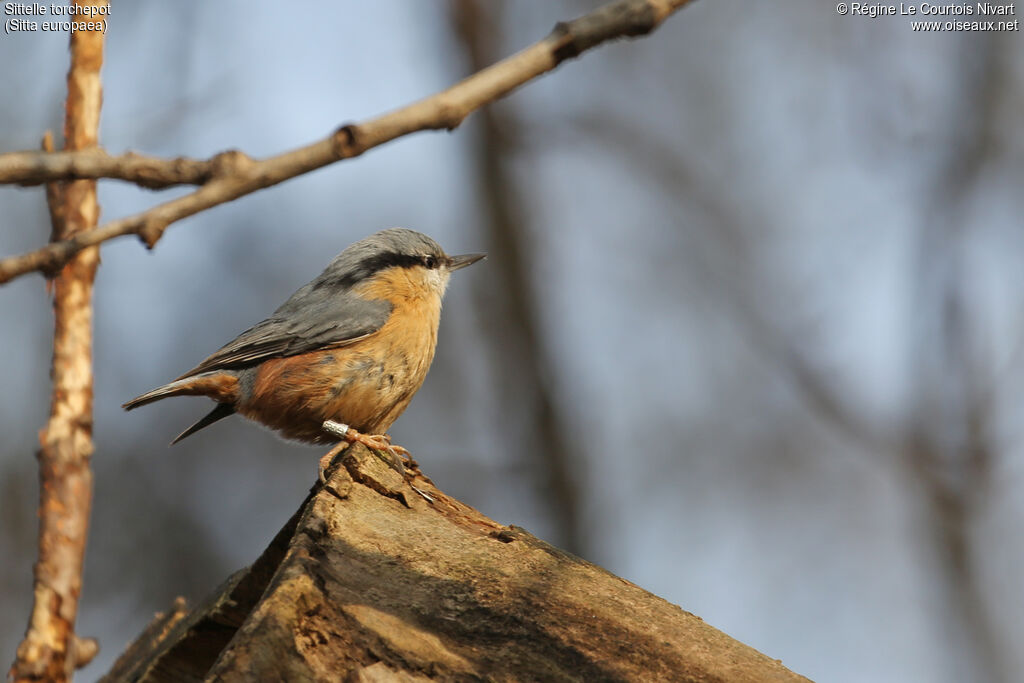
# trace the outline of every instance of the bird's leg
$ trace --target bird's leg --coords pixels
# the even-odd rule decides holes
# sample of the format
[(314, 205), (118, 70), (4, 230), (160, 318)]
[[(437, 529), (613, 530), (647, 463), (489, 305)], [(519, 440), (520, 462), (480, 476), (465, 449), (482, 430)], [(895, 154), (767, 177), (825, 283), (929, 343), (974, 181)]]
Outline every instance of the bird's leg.
[[(323, 429), (329, 433), (339, 437), (348, 443), (360, 443), (372, 450), (388, 452), (393, 456), (411, 460), (411, 453), (403, 447), (391, 443), (391, 437), (386, 434), (364, 434), (347, 425), (332, 420), (328, 420), (323, 423)], [(396, 464), (402, 464), (396, 460)]]
[(326, 420), (323, 424), (323, 429), (333, 435), (340, 437), (343, 441), (336, 446), (321, 459), (321, 481), (323, 481), (324, 461), (328, 463), (339, 453), (353, 443), (361, 443), (369, 449), (390, 467), (400, 474), (412, 489), (430, 503), (434, 502), (433, 498), (417, 487), (412, 482), (412, 477), (403, 465), (402, 458), (411, 463), (412, 459), (409, 451), (403, 447), (392, 444), (390, 436), (383, 434), (364, 434), (344, 424), (331, 420)]

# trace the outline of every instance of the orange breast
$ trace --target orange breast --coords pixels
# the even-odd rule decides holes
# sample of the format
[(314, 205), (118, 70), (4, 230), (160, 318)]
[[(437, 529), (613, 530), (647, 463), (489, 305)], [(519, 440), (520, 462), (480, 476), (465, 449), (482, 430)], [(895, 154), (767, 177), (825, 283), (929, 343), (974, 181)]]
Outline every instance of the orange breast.
[[(400, 283), (384, 283), (395, 306), (387, 322), (371, 336), (345, 346), (324, 349), (296, 356), (266, 361), (260, 365), (236, 408), (243, 415), (278, 431), (285, 437), (313, 443), (330, 443), (337, 439), (323, 434), (321, 424), (328, 419), (347, 424), (364, 433), (384, 433), (404, 410), (426, 377), (435, 352), (441, 298), (404, 296)], [(363, 295), (378, 294), (370, 290)]]

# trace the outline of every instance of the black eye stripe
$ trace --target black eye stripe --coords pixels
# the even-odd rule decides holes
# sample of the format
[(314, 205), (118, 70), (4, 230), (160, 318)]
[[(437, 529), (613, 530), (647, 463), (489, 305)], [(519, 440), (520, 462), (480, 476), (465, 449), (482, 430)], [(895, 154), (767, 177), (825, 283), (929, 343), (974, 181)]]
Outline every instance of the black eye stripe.
[(364, 280), (385, 269), (393, 267), (410, 267), (419, 265), (429, 268), (437, 268), (440, 264), (440, 258), (433, 255), (414, 255), (395, 252), (387, 252), (369, 257), (364, 259), (345, 277), (340, 282), (343, 286), (350, 287)]
[(379, 254), (368, 258), (361, 262), (359, 269), (365, 277), (390, 267), (409, 267), (421, 264), (421, 257), (415, 255), (411, 255), (394, 252)]

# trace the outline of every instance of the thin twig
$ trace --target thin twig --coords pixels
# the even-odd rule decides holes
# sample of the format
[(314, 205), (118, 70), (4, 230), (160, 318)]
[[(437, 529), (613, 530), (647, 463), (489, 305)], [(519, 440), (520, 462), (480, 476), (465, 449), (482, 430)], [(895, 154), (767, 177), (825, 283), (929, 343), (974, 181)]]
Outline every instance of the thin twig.
[[(51, 275), (80, 250), (123, 235), (136, 234), (152, 249), (170, 224), (212, 207), (344, 159), (355, 157), (370, 149), (413, 132), (456, 128), (468, 115), (485, 104), (501, 98), (532, 79), (557, 67), (560, 63), (611, 39), (649, 34), (671, 14), (692, 0), (619, 0), (571, 22), (558, 24), (545, 39), (471, 76), (452, 87), (400, 109), (362, 123), (345, 125), (324, 140), (263, 160), (255, 160), (240, 152), (225, 152), (209, 160), (211, 178), (196, 191), (136, 215), (123, 218), (30, 252), (0, 261), (0, 284), (35, 270)], [(38, 169), (30, 178), (40, 178)]]
[[(26, 633), (8, 677), (13, 681), (68, 681), (76, 667), (83, 666), (99, 651), (95, 640), (77, 638), (74, 629), (80, 592), (92, 494), (90, 459), (92, 452), (92, 289), (99, 258), (97, 247), (78, 252), (53, 280), (55, 322), (51, 414), (46, 426), (40, 433), (41, 448), (38, 455), (40, 469), (39, 554), (34, 573), (34, 605)], [(100, 69), (103, 57), (103, 32), (82, 30), (72, 33), (65, 122), (65, 146), (71, 150), (96, 147), (101, 99)], [(63, 240), (97, 225), (99, 212), (95, 180), (77, 180), (47, 191), (55, 240)], [(106, 6), (106, 0), (76, 0), (76, 5)], [(43, 145), (52, 149), (52, 138), (46, 137)]]

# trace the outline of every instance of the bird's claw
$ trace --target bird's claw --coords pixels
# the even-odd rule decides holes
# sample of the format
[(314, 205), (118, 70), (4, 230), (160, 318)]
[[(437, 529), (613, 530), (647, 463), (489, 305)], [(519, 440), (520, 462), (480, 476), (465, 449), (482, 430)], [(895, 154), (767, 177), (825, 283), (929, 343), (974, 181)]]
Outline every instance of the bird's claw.
[(411, 459), (411, 454), (406, 448), (391, 443), (391, 437), (386, 434), (375, 434), (373, 435), (363, 434), (350, 429), (349, 434), (353, 441), (360, 443), (369, 448), (381, 451), (387, 451), (403, 458), (407, 460)]

